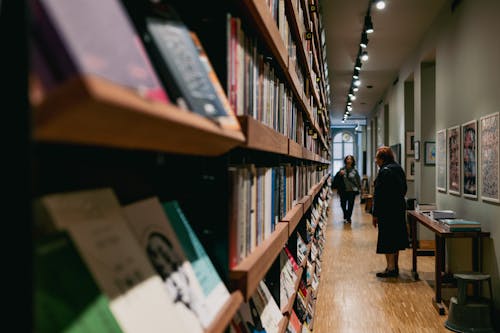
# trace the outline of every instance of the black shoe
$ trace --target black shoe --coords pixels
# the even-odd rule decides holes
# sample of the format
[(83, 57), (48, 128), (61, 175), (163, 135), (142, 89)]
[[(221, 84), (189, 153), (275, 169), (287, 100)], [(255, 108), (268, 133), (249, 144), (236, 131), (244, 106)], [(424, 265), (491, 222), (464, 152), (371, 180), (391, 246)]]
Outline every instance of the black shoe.
[(396, 277), (400, 274), (399, 273), (397, 269), (391, 270), (390, 270), (387, 269), (382, 272), (380, 272), (376, 273), (376, 276), (381, 278)]
[(347, 219), (347, 223), (351, 224), (352, 222), (352, 220), (351, 219)]

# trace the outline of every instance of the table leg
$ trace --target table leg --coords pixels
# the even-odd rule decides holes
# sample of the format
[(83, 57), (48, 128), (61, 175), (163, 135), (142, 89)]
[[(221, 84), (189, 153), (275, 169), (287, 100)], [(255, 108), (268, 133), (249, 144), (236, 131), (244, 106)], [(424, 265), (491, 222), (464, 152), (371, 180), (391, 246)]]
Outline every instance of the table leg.
[(440, 315), (445, 315), (445, 310), (442, 301), (441, 293), (442, 289), (442, 275), (444, 262), (444, 250), (445, 252), (444, 243), (444, 238), (439, 236), (436, 233), (435, 238), (436, 245), (435, 268), (435, 296), (433, 300), (433, 304), (436, 309)]

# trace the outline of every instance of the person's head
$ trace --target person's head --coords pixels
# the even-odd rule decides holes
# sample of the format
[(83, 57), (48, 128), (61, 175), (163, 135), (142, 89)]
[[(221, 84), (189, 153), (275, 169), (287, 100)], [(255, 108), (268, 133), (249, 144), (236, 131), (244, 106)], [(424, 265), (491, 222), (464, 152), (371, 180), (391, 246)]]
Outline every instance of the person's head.
[(353, 155), (347, 155), (344, 159), (344, 165), (348, 167), (354, 168), (356, 163), (355, 164), (355, 159)]
[(391, 148), (387, 146), (382, 146), (377, 149), (377, 150), (375, 158), (375, 161), (378, 166), (380, 166), (384, 164), (394, 162), (395, 158), (394, 154)]
[(164, 235), (154, 232), (149, 235), (147, 246), (147, 253), (150, 261), (153, 266), (157, 272), (162, 278), (163, 280), (167, 279), (169, 275), (177, 270), (182, 263), (181, 259), (175, 251), (171, 242)]

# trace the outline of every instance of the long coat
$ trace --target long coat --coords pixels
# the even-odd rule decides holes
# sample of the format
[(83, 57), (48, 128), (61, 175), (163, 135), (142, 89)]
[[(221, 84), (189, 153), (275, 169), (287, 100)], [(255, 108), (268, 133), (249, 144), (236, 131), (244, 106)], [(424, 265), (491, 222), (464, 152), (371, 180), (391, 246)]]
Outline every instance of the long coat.
[(396, 163), (388, 163), (381, 166), (375, 182), (373, 209), (372, 215), (378, 218), (378, 230), (377, 253), (395, 253), (400, 250), (404, 250), (408, 245), (408, 236), (406, 224), (406, 203), (405, 196), (407, 191), (406, 176), (400, 165)]

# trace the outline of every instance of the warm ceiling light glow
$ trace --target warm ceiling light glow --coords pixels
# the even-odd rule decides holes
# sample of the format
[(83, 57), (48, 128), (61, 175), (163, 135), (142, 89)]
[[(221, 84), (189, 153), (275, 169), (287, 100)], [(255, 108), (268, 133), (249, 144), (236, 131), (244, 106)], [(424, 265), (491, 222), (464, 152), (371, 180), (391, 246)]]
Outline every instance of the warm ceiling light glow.
[(359, 87), (361, 85), (361, 81), (358, 79), (354, 81), (354, 85), (357, 87)]
[(364, 50), (361, 56), (361, 60), (363, 61), (367, 61), (369, 58), (368, 53), (365, 51)]
[(381, 0), (377, 1), (376, 2), (376, 8), (380, 10), (383, 10), (386, 6), (386, 5), (385, 1)]
[(369, 34), (374, 32), (372, 20), (370, 15), (366, 15), (365, 18), (365, 31), (368, 35)]
[(362, 48), (366, 48), (369, 41), (366, 32), (363, 31), (360, 43), (360, 45)]
[(354, 87), (353, 90), (355, 92), (356, 92), (360, 89), (358, 87)]

